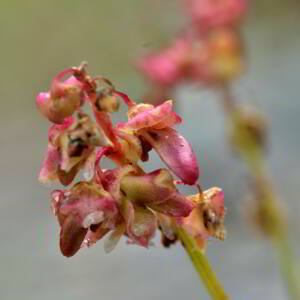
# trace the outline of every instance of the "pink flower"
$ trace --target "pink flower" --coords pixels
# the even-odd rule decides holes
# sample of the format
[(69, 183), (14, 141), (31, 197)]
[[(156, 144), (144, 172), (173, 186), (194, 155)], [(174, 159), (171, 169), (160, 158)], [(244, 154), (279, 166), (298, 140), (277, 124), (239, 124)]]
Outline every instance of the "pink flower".
[(189, 50), (189, 45), (185, 39), (177, 39), (171, 47), (165, 49), (157, 53), (149, 55), (140, 60), (137, 65), (140, 70), (153, 82), (157, 85), (163, 87), (168, 87), (173, 86), (179, 83), (183, 78), (183, 70), (185, 66), (185, 60), (186, 54)]
[(247, 4), (246, 0), (185, 0), (185, 5), (186, 9), (195, 25), (199, 28), (201, 32), (206, 32), (210, 29), (226, 25), (233, 25), (237, 23), (241, 20), (244, 15), (247, 8)]
[(199, 170), (197, 165), (196, 156), (190, 145), (178, 132), (171, 128), (173, 126), (181, 122), (181, 118), (176, 113), (172, 111), (172, 101), (170, 100), (156, 107), (149, 104), (141, 104), (131, 107), (128, 113), (129, 122), (117, 124), (117, 128), (124, 131), (133, 132), (144, 140), (153, 147), (160, 157), (173, 172), (186, 183), (191, 184), (195, 183), (199, 176)]
[[(161, 54), (154, 54), (152, 59), (151, 57), (143, 59), (143, 64), (144, 68), (140, 68), (150, 80), (154, 82), (163, 89), (170, 88), (170, 86), (164, 86), (161, 81), (161, 76), (158, 70), (170, 79), (170, 85), (174, 86), (179, 84), (184, 81), (202, 84), (218, 84), (232, 79), (241, 73), (244, 69), (244, 55), (243, 46), (240, 37), (235, 29), (230, 27), (221, 27), (213, 29), (203, 36), (190, 34), (179, 38), (175, 43), (165, 50), (161, 50)], [(176, 77), (169, 75), (169, 71), (171, 64), (176, 72)], [(169, 67), (164, 69), (166, 64), (160, 62), (159, 57), (163, 57), (164, 61), (168, 61)], [(177, 57), (181, 59), (175, 60), (173, 58), (178, 50)], [(179, 48), (177, 44), (184, 45), (184, 47)]]
[(51, 88), (49, 92), (43, 92), (39, 94), (36, 99), (36, 104), (41, 113), (49, 120), (54, 123), (59, 124), (63, 124), (64, 119), (70, 116), (80, 107), (83, 102), (83, 91), (82, 93), (83, 84), (79, 81), (73, 76), (62, 82), (60, 81), (62, 77), (70, 73), (74, 73), (74, 69), (70, 69), (63, 72), (58, 75), (53, 79)]
[(203, 195), (199, 194), (187, 197), (191, 201), (197, 205), (188, 217), (182, 220), (182, 225), (196, 240), (199, 247), (204, 248), (206, 240), (210, 237), (215, 237), (224, 240), (226, 232), (224, 226), (224, 218), (225, 214), (224, 201), (224, 193), (220, 188), (214, 187), (203, 192)]
[(87, 115), (80, 113), (77, 120), (75, 118), (71, 117), (65, 119), (63, 125), (53, 125), (49, 130), (49, 142), (42, 168), (39, 175), (39, 180), (44, 183), (58, 179), (62, 184), (66, 185), (70, 184), (78, 172), (85, 164), (93, 152), (96, 146), (112, 146), (111, 142), (106, 137), (102, 131)]

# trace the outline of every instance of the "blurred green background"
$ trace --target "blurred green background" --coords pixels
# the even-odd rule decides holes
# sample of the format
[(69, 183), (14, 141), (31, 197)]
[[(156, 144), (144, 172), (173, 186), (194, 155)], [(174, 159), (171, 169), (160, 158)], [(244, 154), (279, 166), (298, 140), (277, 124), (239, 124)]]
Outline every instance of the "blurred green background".
[[(1, 147), (0, 170), (1, 177), (0, 228), (0, 296), (1, 300), (70, 299), (74, 300), (86, 298), (101, 299), (145, 299), (209, 299), (180, 245), (169, 250), (161, 249), (158, 236), (156, 246), (148, 250), (126, 245), (124, 241), (109, 255), (104, 254), (100, 243), (91, 249), (82, 251), (72, 259), (66, 259), (60, 255), (58, 247), (58, 227), (50, 212), (49, 188), (40, 186), (36, 179), (46, 145), (48, 123), (38, 113), (35, 106), (35, 97), (38, 92), (47, 90), (52, 77), (63, 69), (79, 64), (83, 60), (89, 61), (89, 73), (102, 75), (112, 79), (117, 87), (137, 99), (146, 91), (146, 85), (133, 66), (134, 60), (142, 54), (168, 42), (186, 20), (181, 14), (179, 1), (140, 0), (118, 1), (74, 1), (0, 0), (0, 52), (1, 56), (0, 79), (0, 143)], [(294, 247), (298, 252), (300, 242), (298, 230), (300, 206), (298, 196), (300, 169), (299, 155), (300, 149), (299, 128), (300, 96), (300, 5), (298, 0), (280, 1), (251, 1), (249, 16), (243, 28), (249, 56), (249, 72), (234, 85), (241, 102), (253, 105), (264, 111), (269, 121), (271, 130), (268, 162), (279, 194), (284, 200), (289, 217), (291, 239)], [(179, 129), (192, 143), (200, 162), (201, 174), (200, 183), (206, 187), (217, 185), (224, 188), (228, 215), (226, 220), (228, 239), (224, 242), (212, 241), (208, 248), (208, 254), (226, 290), (230, 291), (234, 299), (286, 299), (275, 256), (268, 244), (251, 230), (243, 213), (244, 199), (247, 194), (247, 172), (244, 165), (234, 159), (226, 142), (223, 113), (215, 93), (208, 90), (200, 91), (193, 87), (179, 89), (176, 95), (179, 113), (186, 121)], [(156, 156), (152, 155), (153, 163), (147, 167), (153, 169), (161, 165)]]

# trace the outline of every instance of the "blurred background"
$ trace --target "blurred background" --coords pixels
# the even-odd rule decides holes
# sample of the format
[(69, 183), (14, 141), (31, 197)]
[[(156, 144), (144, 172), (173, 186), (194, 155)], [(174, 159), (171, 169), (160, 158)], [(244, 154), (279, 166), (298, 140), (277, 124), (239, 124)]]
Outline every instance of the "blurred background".
[[(119, 89), (128, 93), (132, 98), (139, 99), (147, 89), (133, 65), (134, 60), (142, 54), (167, 43), (185, 21), (180, 11), (179, 1), (140, 0), (80, 1), (74, 0), (28, 1), (0, 0), (0, 53), (1, 57), (0, 78), (0, 143), (1, 147), (0, 170), (1, 179), (0, 224), (0, 300), (97, 299), (113, 300), (158, 299), (209, 299), (183, 249), (179, 244), (171, 249), (164, 249), (160, 246), (158, 234), (154, 247), (147, 249), (126, 245), (125, 238), (110, 255), (105, 255), (100, 242), (94, 247), (80, 251), (74, 258), (67, 259), (60, 254), (58, 244), (58, 225), (50, 210), (49, 187), (41, 186), (37, 180), (47, 141), (48, 122), (40, 116), (35, 106), (35, 97), (38, 92), (48, 90), (51, 78), (63, 69), (76, 65), (85, 60), (89, 62), (89, 73), (98, 74), (111, 78)], [(250, 2), (251, 9), (243, 28), (249, 59), (249, 71), (234, 86), (241, 102), (257, 106), (268, 118), (270, 130), (270, 144), (268, 156), (268, 166), (275, 182), (278, 195), (286, 205), (289, 218), (291, 244), (299, 254), (299, 229), (300, 140), (299, 136), (300, 90), (300, 2), (296, 0), (277, 1), (267, 0)], [(225, 120), (217, 95), (210, 90), (203, 90), (189, 87), (178, 90), (178, 111), (185, 120), (179, 130), (193, 144), (202, 172), (200, 182), (204, 187), (219, 186), (225, 190), (225, 201), (228, 211), (226, 222), (228, 237), (224, 242), (210, 241), (207, 253), (221, 281), (234, 299), (245, 300), (276, 299), (287, 299), (274, 252), (267, 242), (251, 228), (243, 210), (247, 193), (247, 171), (244, 165), (233, 157), (226, 140)], [(150, 171), (161, 164), (156, 156), (152, 154), (152, 164), (147, 164)], [(115, 118), (123, 118), (122, 111)]]

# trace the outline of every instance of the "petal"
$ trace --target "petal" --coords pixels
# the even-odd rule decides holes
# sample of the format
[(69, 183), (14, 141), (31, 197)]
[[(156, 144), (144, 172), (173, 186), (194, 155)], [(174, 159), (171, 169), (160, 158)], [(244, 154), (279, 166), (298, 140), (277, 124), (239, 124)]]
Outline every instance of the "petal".
[(165, 169), (161, 169), (145, 175), (129, 175), (124, 177), (121, 182), (121, 189), (127, 198), (129, 200), (138, 205), (144, 205), (148, 206), (154, 210), (170, 216), (179, 217), (184, 217), (189, 215), (194, 206), (192, 202), (176, 191), (173, 183), (173, 179), (169, 172)]
[(82, 166), (87, 158), (92, 154), (95, 147), (98, 146), (111, 146), (112, 144), (108, 139), (102, 130), (93, 122), (88, 115), (81, 113), (78, 116), (78, 120), (65, 130), (59, 137), (59, 145), (62, 154), (61, 169), (67, 172), (77, 164), (82, 161)]
[(174, 217), (186, 217), (190, 214), (194, 207), (194, 204), (185, 197), (176, 191), (174, 191), (164, 202), (157, 204), (152, 203), (148, 205), (150, 208), (163, 214)]
[(108, 238), (105, 240), (104, 245), (104, 250), (106, 253), (110, 253), (116, 246), (123, 234), (124, 234), (125, 230), (125, 226), (124, 225), (120, 225), (115, 231), (112, 231)]
[(122, 195), (120, 187), (121, 186), (121, 182), (124, 177), (130, 173), (133, 173), (137, 170), (131, 165), (125, 165), (125, 166), (111, 170), (108, 170), (103, 173), (102, 181), (101, 181), (105, 189), (106, 190), (113, 196), (116, 201), (120, 202), (121, 200)]
[(84, 164), (83, 168), (84, 170), (83, 175), (85, 180), (88, 181), (92, 180), (94, 178), (95, 172), (95, 165), (97, 158), (96, 152), (94, 152), (90, 155), (89, 155)]
[(76, 253), (80, 248), (88, 230), (79, 225), (76, 219), (72, 216), (68, 216), (65, 220), (61, 228), (60, 235), (60, 248), (63, 255), (67, 257), (70, 257), (76, 254)]
[(67, 172), (58, 168), (57, 175), (57, 176), (59, 180), (62, 185), (67, 186), (73, 181), (77, 174), (80, 168), (80, 164), (78, 164), (74, 166)]
[(124, 217), (126, 224), (126, 231), (129, 237), (135, 243), (148, 248), (150, 240), (153, 238), (157, 226), (157, 222), (156, 217), (148, 208), (142, 207), (138, 205), (134, 205), (126, 199), (124, 199), (122, 209), (122, 213)]
[(182, 122), (182, 120), (179, 115), (178, 115), (174, 112), (173, 112), (164, 119), (163, 120), (152, 127), (154, 129), (162, 129), (168, 127), (173, 127), (173, 126), (178, 124)]
[(173, 229), (172, 223), (172, 219), (170, 217), (160, 213), (157, 213), (158, 221), (160, 228), (161, 229), (163, 234), (170, 240), (175, 240), (175, 233)]
[[(141, 112), (136, 115), (126, 123), (121, 123), (117, 124), (118, 129), (129, 130), (127, 129), (134, 130), (138, 130), (144, 128), (148, 128), (154, 126), (154, 125), (159, 123), (171, 114), (172, 114), (172, 100), (169, 100), (158, 106), (154, 108), (146, 110)], [(137, 109), (134, 106), (133, 109)]]
[(143, 131), (141, 134), (152, 146), (156, 151), (160, 157), (171, 170), (184, 182), (188, 184), (194, 184), (197, 180), (199, 176), (199, 169), (197, 165), (196, 156), (190, 144), (186, 141), (184, 137), (179, 134), (174, 130), (170, 128), (166, 128), (159, 130), (151, 130), (151, 132)]
[(132, 163), (136, 163), (141, 157), (143, 152), (141, 140), (136, 136), (119, 130), (116, 130), (116, 135), (119, 137), (120, 145), (121, 146), (119, 150), (108, 157), (120, 164)]
[(60, 153), (59, 152), (57, 148), (49, 144), (47, 150), (42, 167), (39, 174), (39, 181), (42, 183), (47, 183), (49, 182), (57, 179), (57, 173), (61, 159)]
[(69, 128), (72, 124), (76, 122), (76, 119), (73, 117), (67, 117), (69, 118), (65, 118), (63, 124), (55, 124), (50, 127), (48, 131), (48, 141), (53, 145), (59, 146), (57, 142), (57, 138)]
[[(190, 234), (194, 236), (201, 236), (202, 239), (206, 239), (210, 237), (215, 237), (224, 240), (226, 232), (224, 226), (224, 217), (225, 213), (224, 202), (224, 193), (220, 188), (214, 187), (205, 191), (204, 191), (202, 196), (201, 201), (195, 208), (188, 217), (183, 219), (183, 225)], [(194, 195), (187, 197), (191, 200), (196, 196)]]
[(96, 227), (95, 230), (91, 230), (91, 228), (89, 229), (87, 235), (86, 233), (85, 239), (83, 243), (83, 245), (89, 247), (93, 246), (96, 242), (102, 239), (109, 231), (109, 229), (107, 228), (103, 228), (100, 224), (97, 226), (93, 226)]
[(112, 218), (116, 215), (117, 211), (116, 201), (111, 198), (110, 194), (105, 191), (101, 185), (85, 182), (80, 182), (73, 186), (71, 190), (64, 192), (65, 196), (60, 198), (61, 203), (56, 203), (56, 206), (58, 209), (57, 215), (60, 220), (64, 219), (66, 215), (67, 216), (72, 215), (76, 217), (78, 224), (83, 227), (88, 227), (100, 223), (105, 220)]
[(165, 169), (160, 169), (155, 171), (148, 174), (142, 175), (128, 175), (123, 178), (121, 182), (121, 190), (130, 201), (137, 203), (141, 205), (149, 205), (152, 203), (162, 203), (174, 192), (175, 188), (173, 184), (173, 179), (169, 171)]

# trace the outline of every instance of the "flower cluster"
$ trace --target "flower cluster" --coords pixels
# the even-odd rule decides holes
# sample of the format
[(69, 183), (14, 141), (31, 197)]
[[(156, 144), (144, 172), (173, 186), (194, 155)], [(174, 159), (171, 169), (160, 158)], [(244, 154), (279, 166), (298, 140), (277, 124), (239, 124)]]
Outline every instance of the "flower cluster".
[[(204, 241), (210, 237), (224, 238), (224, 201), (222, 191), (216, 187), (193, 196), (185, 196), (180, 193), (171, 172), (179, 178), (181, 183), (195, 185), (199, 175), (199, 171), (195, 155), (189, 143), (173, 127), (181, 122), (181, 118), (172, 110), (172, 100), (167, 101), (156, 107), (149, 104), (137, 104), (125, 94), (116, 90), (110, 81), (102, 77), (91, 78), (86, 70), (86, 63), (67, 70), (54, 77), (50, 90), (39, 94), (36, 99), (37, 109), (52, 123), (48, 133), (48, 145), (44, 161), (38, 179), (43, 183), (58, 181), (65, 186), (69, 186), (74, 180), (79, 171), (83, 170), (85, 179), (64, 190), (55, 190), (51, 193), (53, 213), (57, 216), (60, 227), (60, 249), (64, 256), (72, 256), (83, 246), (91, 246), (103, 237), (108, 235), (104, 245), (106, 251), (111, 251), (124, 234), (130, 243), (148, 247), (157, 229), (161, 230), (163, 236), (171, 241), (176, 241), (176, 229), (179, 225), (196, 238), (200, 247), (204, 247)], [(139, 163), (149, 160), (148, 154), (153, 148), (167, 167), (145, 174)], [(112, 125), (111, 114), (119, 109), (119, 97), (128, 105), (128, 122)], [(105, 157), (115, 162), (116, 168), (109, 170), (101, 169), (100, 162)], [(94, 119), (82, 110), (85, 104), (91, 108)]]
[(137, 66), (142, 72), (154, 85), (157, 91), (155, 95), (168, 95), (172, 88), (186, 81), (199, 84), (210, 85), (221, 85), (233, 79), (241, 73), (244, 69), (244, 51), (242, 42), (236, 26), (242, 18), (246, 10), (246, 0), (183, 0), (185, 10), (192, 23), (170, 45), (170, 46), (155, 53), (150, 54), (138, 61)]

